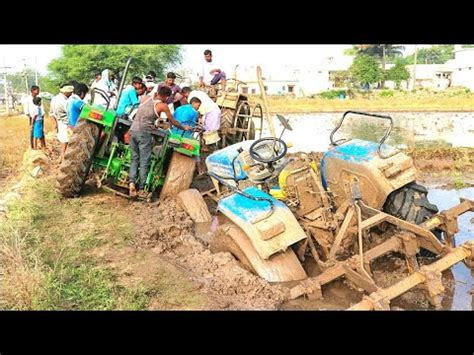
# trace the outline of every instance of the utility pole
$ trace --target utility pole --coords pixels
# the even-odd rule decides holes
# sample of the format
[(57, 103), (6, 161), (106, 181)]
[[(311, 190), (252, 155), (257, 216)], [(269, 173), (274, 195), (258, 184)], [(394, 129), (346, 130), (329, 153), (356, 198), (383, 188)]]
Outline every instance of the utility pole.
[(7, 75), (7, 71), (5, 70), (12, 68), (10, 67), (6, 67), (5, 64), (5, 56), (3, 59), (4, 65), (2, 68), (4, 71), (4, 89), (5, 95), (4, 100), (5, 98), (6, 113), (8, 116), (9, 112), (9, 107), (8, 92)]
[(412, 92), (415, 88), (416, 82), (416, 74), (417, 56), (417, 45), (415, 45), (414, 63), (413, 70), (412, 87)]
[(26, 92), (28, 95), (29, 89), (27, 74), (26, 59), (22, 59), (24, 63), (24, 72), (26, 88)]
[(38, 86), (38, 76), (37, 61), (37, 56), (35, 56), (35, 85)]

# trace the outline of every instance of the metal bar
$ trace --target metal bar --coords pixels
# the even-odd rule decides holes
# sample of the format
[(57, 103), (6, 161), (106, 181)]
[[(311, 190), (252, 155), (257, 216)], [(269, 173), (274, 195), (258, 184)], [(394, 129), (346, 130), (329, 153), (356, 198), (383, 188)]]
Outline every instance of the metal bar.
[(329, 256), (329, 260), (334, 259), (336, 254), (343, 239), (346, 235), (346, 232), (349, 225), (352, 220), (354, 213), (354, 209), (353, 207), (348, 210), (345, 218), (337, 235), (335, 239), (335, 241), (330, 251)]
[[(382, 297), (385, 301), (389, 301), (401, 295), (421, 283), (426, 282), (426, 274), (432, 272), (441, 272), (451, 267), (466, 258), (471, 257), (471, 249), (472, 242), (467, 242), (452, 251), (441, 259), (429, 265), (423, 267), (418, 271), (415, 272), (399, 282), (385, 289), (377, 291), (376, 294), (372, 294), (371, 297), (376, 298)], [(369, 299), (365, 298), (365, 299), (349, 308), (349, 310), (374, 310), (374, 303)]]

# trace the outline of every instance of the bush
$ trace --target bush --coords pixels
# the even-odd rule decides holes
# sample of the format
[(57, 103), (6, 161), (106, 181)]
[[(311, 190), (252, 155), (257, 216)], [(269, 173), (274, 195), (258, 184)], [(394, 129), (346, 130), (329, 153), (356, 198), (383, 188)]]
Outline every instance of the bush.
[(337, 99), (342, 93), (345, 97), (345, 91), (343, 90), (330, 90), (322, 92), (319, 95), (319, 97), (326, 99)]
[(383, 90), (379, 93), (379, 97), (386, 98), (395, 96), (394, 95), (394, 91), (392, 90)]

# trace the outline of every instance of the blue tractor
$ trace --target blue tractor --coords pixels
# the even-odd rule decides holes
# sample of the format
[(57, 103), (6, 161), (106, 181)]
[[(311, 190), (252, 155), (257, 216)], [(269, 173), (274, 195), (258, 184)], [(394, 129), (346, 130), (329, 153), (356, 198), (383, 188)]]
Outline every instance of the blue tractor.
[[(292, 299), (305, 293), (320, 296), (321, 285), (344, 276), (371, 294), (380, 290), (374, 280), (371, 270), (371, 261), (394, 251), (404, 254), (411, 271), (420, 270), (419, 256), (422, 251), (435, 259), (440, 255), (446, 257), (455, 249), (453, 238), (456, 231), (457, 215), (474, 210), (472, 201), (466, 200), (453, 209), (438, 214), (438, 208), (427, 200), (427, 189), (415, 182), (416, 169), (411, 158), (399, 150), (384, 143), (393, 129), (393, 119), (389, 116), (361, 112), (347, 111), (331, 133), (331, 147), (318, 162), (304, 155), (291, 157), (287, 154), (288, 146), (282, 138), (284, 131), (293, 129), (282, 115), (276, 115), (284, 128), (279, 138), (272, 137), (240, 142), (213, 153), (205, 161), (216, 191), (217, 211), (225, 216), (226, 222), (220, 226), (211, 244), (211, 251), (229, 251), (247, 268), (270, 282), (298, 282), (291, 290)], [(335, 135), (349, 114), (369, 116), (385, 120), (390, 124), (388, 130), (378, 143), (355, 139), (334, 139)], [(302, 262), (309, 256), (314, 259), (321, 273), (315, 278), (309, 278)], [(431, 284), (430, 300), (438, 304), (440, 290)], [(442, 265), (446, 268), (461, 260), (457, 257)]]

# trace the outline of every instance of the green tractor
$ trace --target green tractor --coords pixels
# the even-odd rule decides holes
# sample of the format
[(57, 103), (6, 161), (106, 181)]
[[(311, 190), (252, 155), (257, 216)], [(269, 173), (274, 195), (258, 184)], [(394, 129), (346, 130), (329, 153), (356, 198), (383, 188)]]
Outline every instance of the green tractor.
[[(98, 186), (128, 198), (128, 189), (129, 183), (128, 178), (132, 155), (131, 149), (124, 139), (124, 135), (129, 129), (132, 122), (126, 118), (118, 117), (114, 107), (109, 109), (110, 101), (105, 93), (95, 89), (95, 94), (101, 95), (107, 102), (107, 106), (85, 104), (81, 112), (80, 117), (71, 137), (63, 160), (60, 166), (57, 182), (58, 191), (65, 197), (74, 197), (79, 196), (89, 175), (93, 172)], [(200, 156), (200, 137), (195, 134), (192, 138), (187, 138), (180, 134), (173, 134), (170, 130), (158, 128), (153, 134), (154, 138), (150, 168), (145, 184), (146, 199), (150, 201), (155, 195), (166, 196), (173, 195), (188, 188), (192, 181), (196, 164)], [(119, 88), (118, 103), (121, 95), (131, 58), (127, 62)]]

